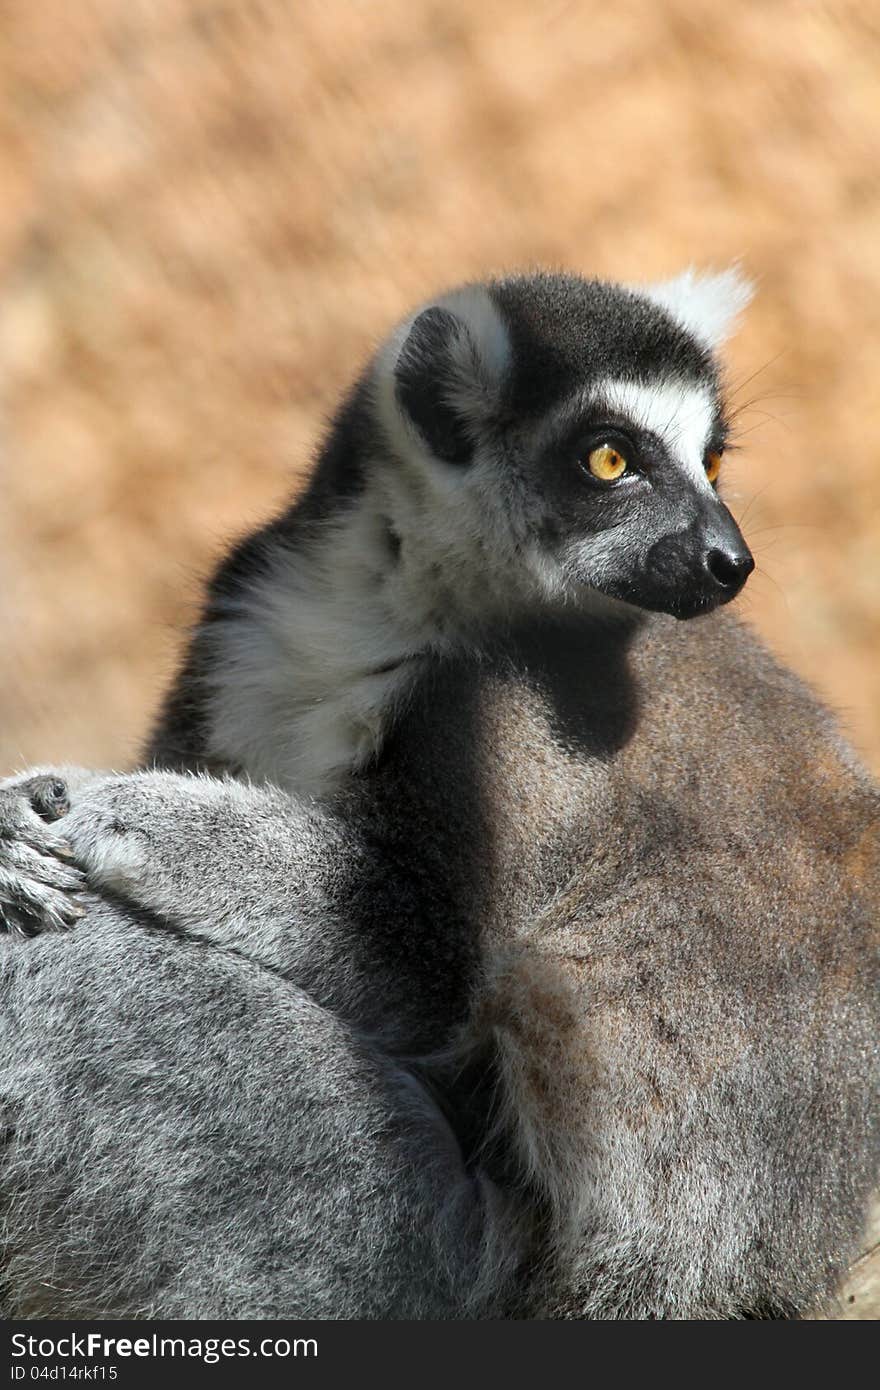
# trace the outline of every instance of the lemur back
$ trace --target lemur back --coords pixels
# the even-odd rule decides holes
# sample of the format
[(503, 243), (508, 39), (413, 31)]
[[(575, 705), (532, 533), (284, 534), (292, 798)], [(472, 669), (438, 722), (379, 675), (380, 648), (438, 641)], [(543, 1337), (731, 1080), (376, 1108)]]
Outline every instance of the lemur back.
[[(525, 1174), (553, 1212), (545, 1229), (555, 1270), (546, 1294), (554, 1311), (571, 1316), (787, 1316), (828, 1295), (858, 1248), (868, 1200), (880, 1174), (880, 796), (813, 697), (736, 622), (716, 614), (685, 627), (656, 616), (625, 630), (579, 625), (525, 632), (506, 659), (438, 676), (409, 712), (372, 775), (369, 803), (399, 804), (402, 821), (443, 826), (446, 806), (426, 792), (421, 806), (407, 788), (428, 786), (427, 768), (444, 768), (441, 782), (471, 789), (459, 835), (479, 869), (469, 913), (480, 926), (480, 953), (470, 970), (470, 1009), (458, 1036), (462, 1056), (480, 1057), (496, 1079), (497, 1129), (503, 1132), (501, 1171)], [(425, 975), (415, 988), (405, 966), (414, 943), (403, 933), (389, 962), (388, 977), (425, 1002), (446, 962), (416, 953)], [(443, 730), (455, 710), (463, 712), (467, 738), (452, 745)]]

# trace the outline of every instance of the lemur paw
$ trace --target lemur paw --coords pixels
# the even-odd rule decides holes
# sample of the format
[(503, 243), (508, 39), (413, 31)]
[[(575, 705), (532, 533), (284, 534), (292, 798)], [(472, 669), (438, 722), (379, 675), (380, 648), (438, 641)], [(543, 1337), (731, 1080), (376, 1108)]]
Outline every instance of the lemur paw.
[(45, 931), (58, 931), (74, 925), (87, 910), (75, 895), (85, 887), (85, 875), (72, 863), (73, 853), (69, 840), (51, 826), (67, 814), (70, 804), (69, 786), (65, 777), (51, 770), (9, 779), (0, 784), (0, 931), (31, 937)]

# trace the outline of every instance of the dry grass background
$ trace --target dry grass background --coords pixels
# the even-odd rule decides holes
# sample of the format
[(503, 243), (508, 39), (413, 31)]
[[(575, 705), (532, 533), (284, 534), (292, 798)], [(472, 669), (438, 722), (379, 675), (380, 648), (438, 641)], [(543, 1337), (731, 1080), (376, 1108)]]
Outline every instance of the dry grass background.
[(761, 563), (742, 605), (781, 653), (824, 690), (875, 767), (880, 767), (880, 11), (857, 0), (826, 5), (795, 0), (624, 0), (618, 4), (468, 0), (322, 0), (4, 0), (0, 8), (0, 199), (2, 434), (0, 768), (49, 757), (120, 766), (133, 757), (198, 593), (198, 578), (226, 540), (268, 513), (302, 475), (325, 414), (372, 344), (402, 310), (440, 286), (490, 270), (547, 262), (634, 281), (740, 257), (759, 282), (759, 296), (729, 354), (743, 447), (728, 470), (728, 487)]
[[(617, 5), (513, 0), (322, 0), (0, 0), (0, 339), (2, 394), (0, 769), (49, 758), (122, 766), (133, 758), (198, 595), (198, 577), (225, 542), (267, 514), (302, 477), (325, 414), (372, 344), (402, 311), (440, 286), (489, 271), (545, 262), (632, 281), (666, 275), (689, 263), (722, 265), (738, 257), (759, 281), (759, 296), (728, 356), (743, 449), (728, 467), (728, 490), (761, 565), (741, 605), (778, 651), (826, 693), (875, 769), (880, 756), (880, 10), (859, 0), (740, 0), (618, 0)], [(872, 1316), (863, 1280), (849, 1316)]]

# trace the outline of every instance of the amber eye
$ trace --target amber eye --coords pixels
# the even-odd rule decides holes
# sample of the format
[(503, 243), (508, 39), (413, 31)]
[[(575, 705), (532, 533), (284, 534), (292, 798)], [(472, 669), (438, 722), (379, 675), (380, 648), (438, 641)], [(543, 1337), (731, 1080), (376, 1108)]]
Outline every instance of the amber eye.
[(611, 445), (606, 443), (592, 450), (588, 458), (588, 467), (591, 474), (599, 480), (608, 482), (616, 480), (623, 474), (627, 466), (626, 460), (620, 452)]
[(707, 455), (705, 463), (705, 471), (709, 482), (714, 484), (718, 478), (721, 467), (721, 453), (714, 452)]

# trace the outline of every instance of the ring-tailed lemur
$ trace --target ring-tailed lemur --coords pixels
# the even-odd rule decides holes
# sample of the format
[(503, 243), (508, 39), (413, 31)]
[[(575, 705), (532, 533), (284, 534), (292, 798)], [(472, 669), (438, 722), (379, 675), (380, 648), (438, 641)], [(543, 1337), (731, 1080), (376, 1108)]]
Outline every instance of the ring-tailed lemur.
[[(727, 431), (714, 348), (749, 295), (747, 283), (732, 271), (701, 278), (690, 273), (643, 291), (560, 275), (523, 276), (455, 290), (407, 318), (382, 346), (340, 409), (304, 496), (268, 526), (245, 539), (221, 564), (211, 583), (205, 611), (148, 748), (144, 762), (168, 768), (230, 772), (304, 796), (326, 796), (373, 757), (427, 657), (479, 650), (527, 613), (550, 614), (570, 606), (613, 620), (634, 606), (689, 617), (735, 598), (753, 567), (752, 556), (715, 488)], [(53, 833), (22, 803), (0, 807), (0, 902), (8, 924), (34, 929), (68, 922), (75, 874), (54, 865), (40, 850), (53, 851)]]
[[(724, 430), (710, 343), (740, 291), (734, 281), (684, 282), (650, 296), (551, 275), (502, 282), (440, 301), (394, 335), (343, 409), (304, 502), (234, 554), (215, 579), (204, 621), (153, 746), (157, 757), (182, 767), (229, 769), (311, 794), (303, 804), (242, 782), (150, 772), (73, 789), (74, 811), (45, 833), (65, 833), (95, 887), (127, 898), (95, 903), (77, 931), (6, 949), (2, 1091), (16, 1121), (2, 1188), (10, 1206), (5, 1235), (15, 1312), (257, 1316), (720, 1316), (792, 1314), (829, 1290), (853, 1247), (878, 1163), (878, 796), (813, 699), (722, 614), (685, 626), (662, 614), (706, 611), (738, 591), (752, 561), (712, 486)], [(11, 788), (7, 797), (39, 846), (38, 817)]]
[(337, 416), (305, 495), (271, 525), (247, 539), (222, 563), (212, 583), (204, 617), (148, 750), (148, 760), (164, 766), (232, 769), (303, 795), (324, 795), (375, 755), (425, 656), (479, 649), (509, 621), (571, 605), (611, 615), (624, 603), (687, 617), (735, 597), (752, 568), (751, 555), (714, 485), (727, 431), (712, 348), (749, 293), (734, 272), (700, 280), (690, 275), (642, 294), (569, 276), (524, 276), (451, 292), (407, 319), (381, 348)]

